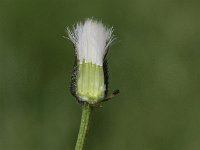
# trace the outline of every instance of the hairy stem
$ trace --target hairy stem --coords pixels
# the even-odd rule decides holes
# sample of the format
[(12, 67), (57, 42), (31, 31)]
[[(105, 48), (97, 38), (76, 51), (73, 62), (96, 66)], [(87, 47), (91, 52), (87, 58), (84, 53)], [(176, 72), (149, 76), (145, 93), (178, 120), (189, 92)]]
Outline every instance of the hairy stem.
[(83, 148), (85, 141), (87, 133), (89, 126), (90, 117), (92, 109), (92, 107), (88, 104), (86, 103), (82, 105), (82, 113), (80, 127), (77, 140), (75, 148), (75, 150), (83, 150)]

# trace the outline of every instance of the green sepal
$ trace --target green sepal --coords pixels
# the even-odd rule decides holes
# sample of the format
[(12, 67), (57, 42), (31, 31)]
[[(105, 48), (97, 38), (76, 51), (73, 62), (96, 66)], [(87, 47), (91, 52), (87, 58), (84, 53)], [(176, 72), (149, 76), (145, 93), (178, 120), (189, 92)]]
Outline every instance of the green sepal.
[(105, 95), (106, 85), (105, 87), (104, 77), (104, 73), (103, 66), (92, 64), (92, 62), (86, 62), (84, 61), (80, 64), (78, 64), (77, 81), (76, 91), (76, 95), (79, 99), (81, 101), (85, 101), (89, 103), (90, 104), (94, 104), (103, 99), (104, 99)]

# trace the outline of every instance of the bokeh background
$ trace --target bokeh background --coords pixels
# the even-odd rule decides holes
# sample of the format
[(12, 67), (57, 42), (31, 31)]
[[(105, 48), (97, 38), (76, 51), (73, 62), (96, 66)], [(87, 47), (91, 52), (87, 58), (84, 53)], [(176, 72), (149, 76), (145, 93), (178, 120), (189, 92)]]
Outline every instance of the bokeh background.
[(93, 17), (102, 20), (106, 25), (114, 25), (117, 42), (113, 45), (109, 54), (110, 92), (115, 89), (120, 89), (121, 94), (112, 101), (106, 103), (100, 108), (94, 111), (86, 146), (86, 150), (200, 150), (200, 25), (200, 2), (196, 0), (128, 0), (121, 1), (113, 0), (8, 0), (0, 0), (0, 150), (73, 150), (78, 132), (81, 112), (81, 108), (69, 92), (69, 84), (74, 58), (74, 50), (72, 44), (66, 39), (62, 37), (66, 35), (64, 30), (66, 26), (70, 26), (89, 17)]

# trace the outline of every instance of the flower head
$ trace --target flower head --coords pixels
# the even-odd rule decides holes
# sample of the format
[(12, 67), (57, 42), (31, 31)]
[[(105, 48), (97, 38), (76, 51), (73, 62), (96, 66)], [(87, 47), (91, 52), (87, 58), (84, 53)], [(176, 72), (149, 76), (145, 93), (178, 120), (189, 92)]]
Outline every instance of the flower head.
[(107, 53), (108, 48), (114, 39), (112, 34), (113, 30), (112, 28), (108, 28), (98, 21), (90, 19), (88, 19), (83, 23), (79, 23), (75, 26), (74, 26), (72, 32), (68, 27), (67, 29), (68, 37), (73, 43), (75, 47), (76, 55), (76, 59), (77, 61), (74, 69), (74, 73), (72, 77), (72, 94), (77, 97), (81, 101), (85, 101), (91, 104), (93, 104), (105, 98), (107, 91), (107, 82), (105, 77), (107, 76), (106, 63), (105, 64), (106, 59), (105, 57)]

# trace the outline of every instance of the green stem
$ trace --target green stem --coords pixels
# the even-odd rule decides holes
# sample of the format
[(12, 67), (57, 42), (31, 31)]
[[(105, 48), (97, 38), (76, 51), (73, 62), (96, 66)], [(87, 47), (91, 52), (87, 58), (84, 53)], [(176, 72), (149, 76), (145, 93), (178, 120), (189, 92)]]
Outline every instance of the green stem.
[(85, 144), (86, 135), (88, 130), (90, 117), (91, 111), (92, 109), (90, 105), (85, 103), (84, 105), (83, 103), (82, 110), (82, 115), (81, 120), (80, 127), (77, 140), (75, 148), (75, 150), (83, 150), (84, 142)]

